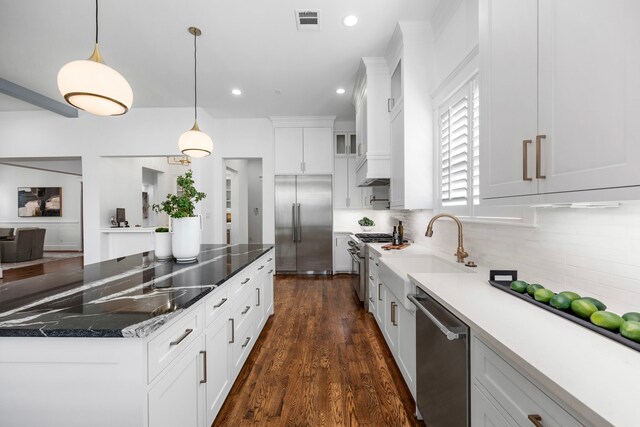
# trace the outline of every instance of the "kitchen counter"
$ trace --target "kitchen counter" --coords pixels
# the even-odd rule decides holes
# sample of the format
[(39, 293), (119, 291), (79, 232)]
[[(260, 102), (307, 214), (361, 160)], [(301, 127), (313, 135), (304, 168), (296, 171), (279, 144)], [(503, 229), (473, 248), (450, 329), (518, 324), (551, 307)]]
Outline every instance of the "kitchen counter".
[[(425, 291), (471, 327), (472, 331), (504, 354), (525, 373), (565, 402), (588, 421), (599, 426), (610, 425), (618, 427), (638, 426), (637, 405), (637, 393), (640, 382), (640, 353), (544, 310), (491, 287), (488, 283), (489, 271), (481, 266), (475, 269), (476, 274), (407, 274), (410, 280)], [(386, 256), (409, 256), (423, 254), (434, 254), (446, 260), (455, 258), (415, 245), (401, 251), (383, 251), (374, 243), (371, 248)]]
[(147, 337), (183, 310), (192, 305), (271, 249), (272, 245), (203, 245), (197, 263), (185, 264), (155, 260), (153, 252), (146, 252), (85, 266), (83, 270), (68, 272), (62, 271), (0, 285), (0, 336), (75, 337)]

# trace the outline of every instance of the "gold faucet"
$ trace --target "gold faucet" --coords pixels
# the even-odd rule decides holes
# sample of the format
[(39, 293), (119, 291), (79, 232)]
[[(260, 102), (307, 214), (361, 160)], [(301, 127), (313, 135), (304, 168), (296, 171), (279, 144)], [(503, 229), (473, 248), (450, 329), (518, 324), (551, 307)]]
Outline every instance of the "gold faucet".
[(431, 219), (428, 225), (425, 235), (427, 237), (432, 237), (433, 233), (433, 225), (436, 220), (442, 217), (446, 217), (450, 218), (456, 222), (458, 229), (458, 244), (457, 251), (455, 255), (457, 258), (457, 262), (463, 263), (465, 258), (470, 255), (464, 250), (463, 243), (463, 235), (462, 224), (459, 219), (455, 216), (450, 214), (443, 213), (435, 216)]

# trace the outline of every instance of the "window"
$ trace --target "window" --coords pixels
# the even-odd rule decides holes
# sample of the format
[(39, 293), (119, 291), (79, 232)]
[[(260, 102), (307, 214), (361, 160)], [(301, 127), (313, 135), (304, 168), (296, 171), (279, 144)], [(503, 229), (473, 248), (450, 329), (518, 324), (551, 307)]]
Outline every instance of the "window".
[(445, 100), (438, 108), (441, 172), (440, 191), (442, 207), (461, 206), (467, 206), (471, 207), (465, 213), (473, 215), (471, 205), (478, 205), (480, 200), (479, 191), (479, 97), (478, 79), (476, 75), (456, 92)]

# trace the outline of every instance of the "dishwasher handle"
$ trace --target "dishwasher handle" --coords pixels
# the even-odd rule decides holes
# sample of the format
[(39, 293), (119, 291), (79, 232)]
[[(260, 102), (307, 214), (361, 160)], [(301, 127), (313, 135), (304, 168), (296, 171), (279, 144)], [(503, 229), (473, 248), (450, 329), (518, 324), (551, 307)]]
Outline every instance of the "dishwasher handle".
[(423, 306), (417, 298), (417, 295), (408, 295), (407, 298), (425, 315), (434, 323), (447, 338), (449, 340), (455, 340), (460, 339), (466, 336), (466, 332), (458, 331), (453, 331), (443, 324), (430, 312)]

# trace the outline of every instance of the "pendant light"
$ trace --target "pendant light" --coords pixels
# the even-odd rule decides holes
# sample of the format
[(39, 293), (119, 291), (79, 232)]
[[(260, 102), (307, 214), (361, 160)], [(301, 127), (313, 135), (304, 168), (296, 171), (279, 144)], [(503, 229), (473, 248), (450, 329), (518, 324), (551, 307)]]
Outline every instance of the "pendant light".
[(213, 147), (213, 141), (208, 135), (200, 130), (197, 121), (197, 37), (201, 35), (201, 30), (195, 27), (189, 27), (188, 32), (194, 36), (194, 124), (191, 130), (183, 133), (179, 138), (178, 145), (181, 152), (186, 155), (197, 158), (208, 156), (212, 153)]
[(95, 29), (95, 47), (91, 56), (86, 60), (79, 60), (68, 63), (61, 68), (57, 77), (58, 88), (66, 101), (74, 107), (96, 115), (105, 116), (113, 116), (125, 114), (131, 107), (133, 99), (132, 89), (125, 78), (115, 70), (104, 64), (98, 48), (98, 0), (96, 0), (95, 12), (96, 16)]

